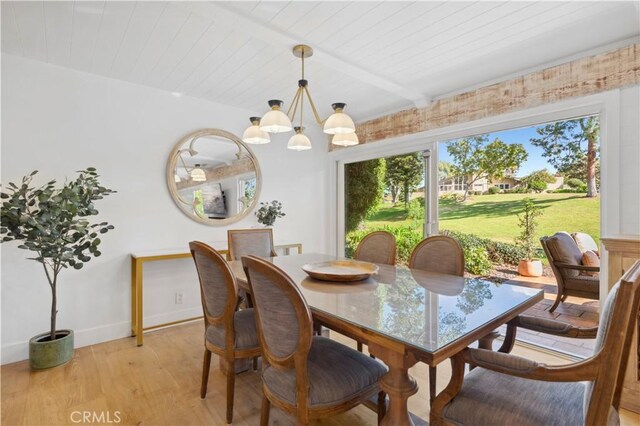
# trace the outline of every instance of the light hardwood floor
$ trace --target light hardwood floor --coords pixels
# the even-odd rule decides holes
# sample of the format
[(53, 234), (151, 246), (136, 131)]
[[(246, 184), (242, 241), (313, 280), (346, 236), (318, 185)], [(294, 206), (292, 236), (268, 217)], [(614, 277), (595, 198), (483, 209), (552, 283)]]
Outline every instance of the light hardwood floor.
[[(3, 366), (1, 370), (1, 422), (3, 426), (22, 425), (76, 425), (84, 412), (101, 416), (103, 424), (140, 425), (225, 425), (225, 383), (216, 359), (212, 360), (207, 399), (201, 400), (199, 396), (203, 349), (203, 325), (199, 322), (169, 328), (145, 334), (145, 346), (137, 347), (133, 337), (77, 349), (73, 360), (67, 364), (47, 371), (30, 372), (26, 361)], [(259, 373), (247, 372), (239, 375), (236, 381), (234, 425), (259, 425), (261, 394)], [(409, 410), (421, 417), (428, 419), (428, 368), (421, 363), (410, 370), (420, 386), (418, 393), (409, 400)], [(376, 425), (376, 414), (361, 405), (344, 414), (316, 422), (325, 425)], [(514, 353), (551, 364), (561, 364), (569, 361), (522, 347), (515, 347)], [(271, 425), (294, 425), (293, 419), (272, 407)], [(448, 362), (438, 367), (438, 389), (445, 387), (450, 373)], [(622, 425), (640, 425), (640, 416), (629, 412), (622, 412)], [(352, 341), (332, 333), (332, 337), (355, 347)]]

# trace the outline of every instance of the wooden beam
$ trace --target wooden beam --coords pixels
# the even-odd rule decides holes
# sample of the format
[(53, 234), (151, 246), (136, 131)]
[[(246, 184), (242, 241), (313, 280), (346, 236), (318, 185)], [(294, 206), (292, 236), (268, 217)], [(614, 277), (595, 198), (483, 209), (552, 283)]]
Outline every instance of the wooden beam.
[(617, 50), (579, 59), (475, 90), (446, 98), (440, 99), (425, 107), (406, 110), (373, 119), (357, 124), (356, 129), (360, 143), (369, 143), (476, 120), (573, 98), (625, 87), (640, 84), (640, 44), (633, 44)]

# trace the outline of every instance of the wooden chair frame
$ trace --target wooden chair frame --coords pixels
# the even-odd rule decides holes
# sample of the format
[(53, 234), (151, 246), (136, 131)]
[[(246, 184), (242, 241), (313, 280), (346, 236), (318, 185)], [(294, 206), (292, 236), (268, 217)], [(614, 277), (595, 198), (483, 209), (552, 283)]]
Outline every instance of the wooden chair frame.
[[(468, 348), (452, 357), (452, 378), (448, 385), (436, 398), (431, 408), (430, 425), (435, 426), (450, 424), (443, 417), (443, 411), (446, 406), (460, 391), (463, 386), (465, 363), (516, 377), (537, 380), (556, 382), (593, 381), (593, 388), (586, 412), (585, 425), (592, 426), (607, 424), (610, 406), (619, 411), (622, 388), (630, 351), (634, 328), (637, 323), (638, 308), (640, 304), (640, 261), (637, 261), (619, 281), (620, 285), (611, 316), (607, 324), (606, 335), (600, 350), (588, 359), (566, 365), (550, 366), (506, 353), (492, 353), (491, 360), (487, 361), (488, 350)], [(505, 342), (499, 352), (509, 352), (513, 346), (517, 327), (523, 327), (551, 334), (579, 338), (595, 338), (597, 333), (597, 328), (588, 328), (576, 327), (553, 320), (536, 321), (539, 325), (532, 325), (531, 317), (520, 316), (509, 323)], [(527, 367), (515, 369), (511, 366), (514, 360)]]
[(256, 229), (239, 229), (231, 230), (231, 229), (227, 231), (227, 238), (228, 246), (227, 259), (228, 261), (235, 260), (241, 260), (236, 258), (235, 248), (234, 246), (232, 236), (239, 234), (263, 234), (265, 233), (269, 235), (270, 245), (270, 256), (278, 256), (274, 246), (273, 233), (272, 228), (258, 228)]
[[(217, 347), (205, 339), (205, 347), (201, 388), (201, 399), (206, 397), (211, 360), (211, 353), (215, 353), (224, 360), (226, 368), (226, 385), (227, 389), (226, 414), (226, 423), (232, 423), (233, 413), (235, 382), (235, 359), (254, 358), (254, 369), (256, 356), (261, 355), (261, 348), (235, 349), (235, 340), (234, 315), (236, 311), (238, 286), (232, 271), (222, 255), (206, 244), (198, 241), (191, 241), (189, 246), (198, 273), (205, 324), (205, 334), (209, 325), (223, 325), (225, 329), (225, 347)], [(223, 313), (218, 316), (214, 316), (208, 311), (203, 286), (203, 278), (200, 274), (195, 257), (196, 252), (200, 253), (219, 266), (223, 271), (227, 294), (227, 302)]]
[(543, 237), (539, 239), (555, 276), (557, 284), (557, 295), (554, 303), (548, 311), (553, 313), (560, 303), (565, 301), (568, 296), (573, 296), (597, 300), (599, 299), (599, 291), (595, 293), (594, 292), (577, 290), (567, 288), (564, 281), (565, 277), (564, 274), (566, 270), (575, 270), (581, 272), (599, 272), (600, 268), (595, 266), (575, 265), (568, 264), (556, 261), (548, 248), (548, 240), (553, 237)]
[(392, 250), (388, 257), (384, 263), (390, 265), (395, 265), (396, 261), (396, 251), (397, 253), (395, 236), (387, 231), (375, 231), (368, 234), (362, 239), (358, 245), (354, 254), (354, 259), (359, 260), (361, 255), (361, 251), (370, 239), (376, 236), (383, 235), (393, 241), (393, 245)]
[[(261, 426), (267, 426), (269, 421), (269, 413), (271, 404), (288, 413), (296, 416), (298, 424), (307, 425), (310, 420), (344, 412), (364, 402), (377, 393), (379, 394), (379, 404), (384, 402), (384, 394), (375, 390), (338, 404), (314, 408), (308, 406), (308, 400), (309, 384), (307, 366), (308, 355), (312, 344), (313, 334), (313, 321), (311, 312), (304, 297), (296, 285), (286, 273), (270, 262), (255, 256), (242, 257), (243, 266), (249, 287), (253, 289), (251, 278), (251, 270), (255, 270), (270, 280), (289, 297), (294, 307), (299, 326), (297, 347), (290, 355), (283, 357), (276, 356), (270, 349), (264, 337), (258, 306), (255, 313), (258, 331), (263, 357), (263, 369), (269, 364), (272, 368), (281, 369), (295, 369), (296, 381), (296, 405), (293, 405), (274, 394), (263, 383), (263, 399), (261, 409)], [(377, 410), (380, 416), (381, 410)]]

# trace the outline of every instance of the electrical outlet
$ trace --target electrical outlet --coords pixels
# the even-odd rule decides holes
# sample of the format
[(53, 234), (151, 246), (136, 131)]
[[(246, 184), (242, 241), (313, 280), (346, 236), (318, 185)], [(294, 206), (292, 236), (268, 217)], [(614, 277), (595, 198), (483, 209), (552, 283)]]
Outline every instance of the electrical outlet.
[(183, 296), (184, 296), (182, 292), (176, 292), (175, 295), (175, 304), (182, 304), (183, 302)]

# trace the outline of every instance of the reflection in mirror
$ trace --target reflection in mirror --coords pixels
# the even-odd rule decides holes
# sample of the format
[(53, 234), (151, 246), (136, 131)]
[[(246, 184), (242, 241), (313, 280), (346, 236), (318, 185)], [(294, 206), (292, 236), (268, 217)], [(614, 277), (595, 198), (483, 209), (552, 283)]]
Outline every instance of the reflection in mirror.
[(253, 153), (239, 138), (228, 132), (217, 129), (204, 129), (190, 134), (179, 141), (171, 152), (167, 168), (167, 182), (174, 201), (183, 212), (193, 219), (202, 223), (213, 225), (225, 225), (241, 219), (257, 204), (261, 184), (259, 166)]

